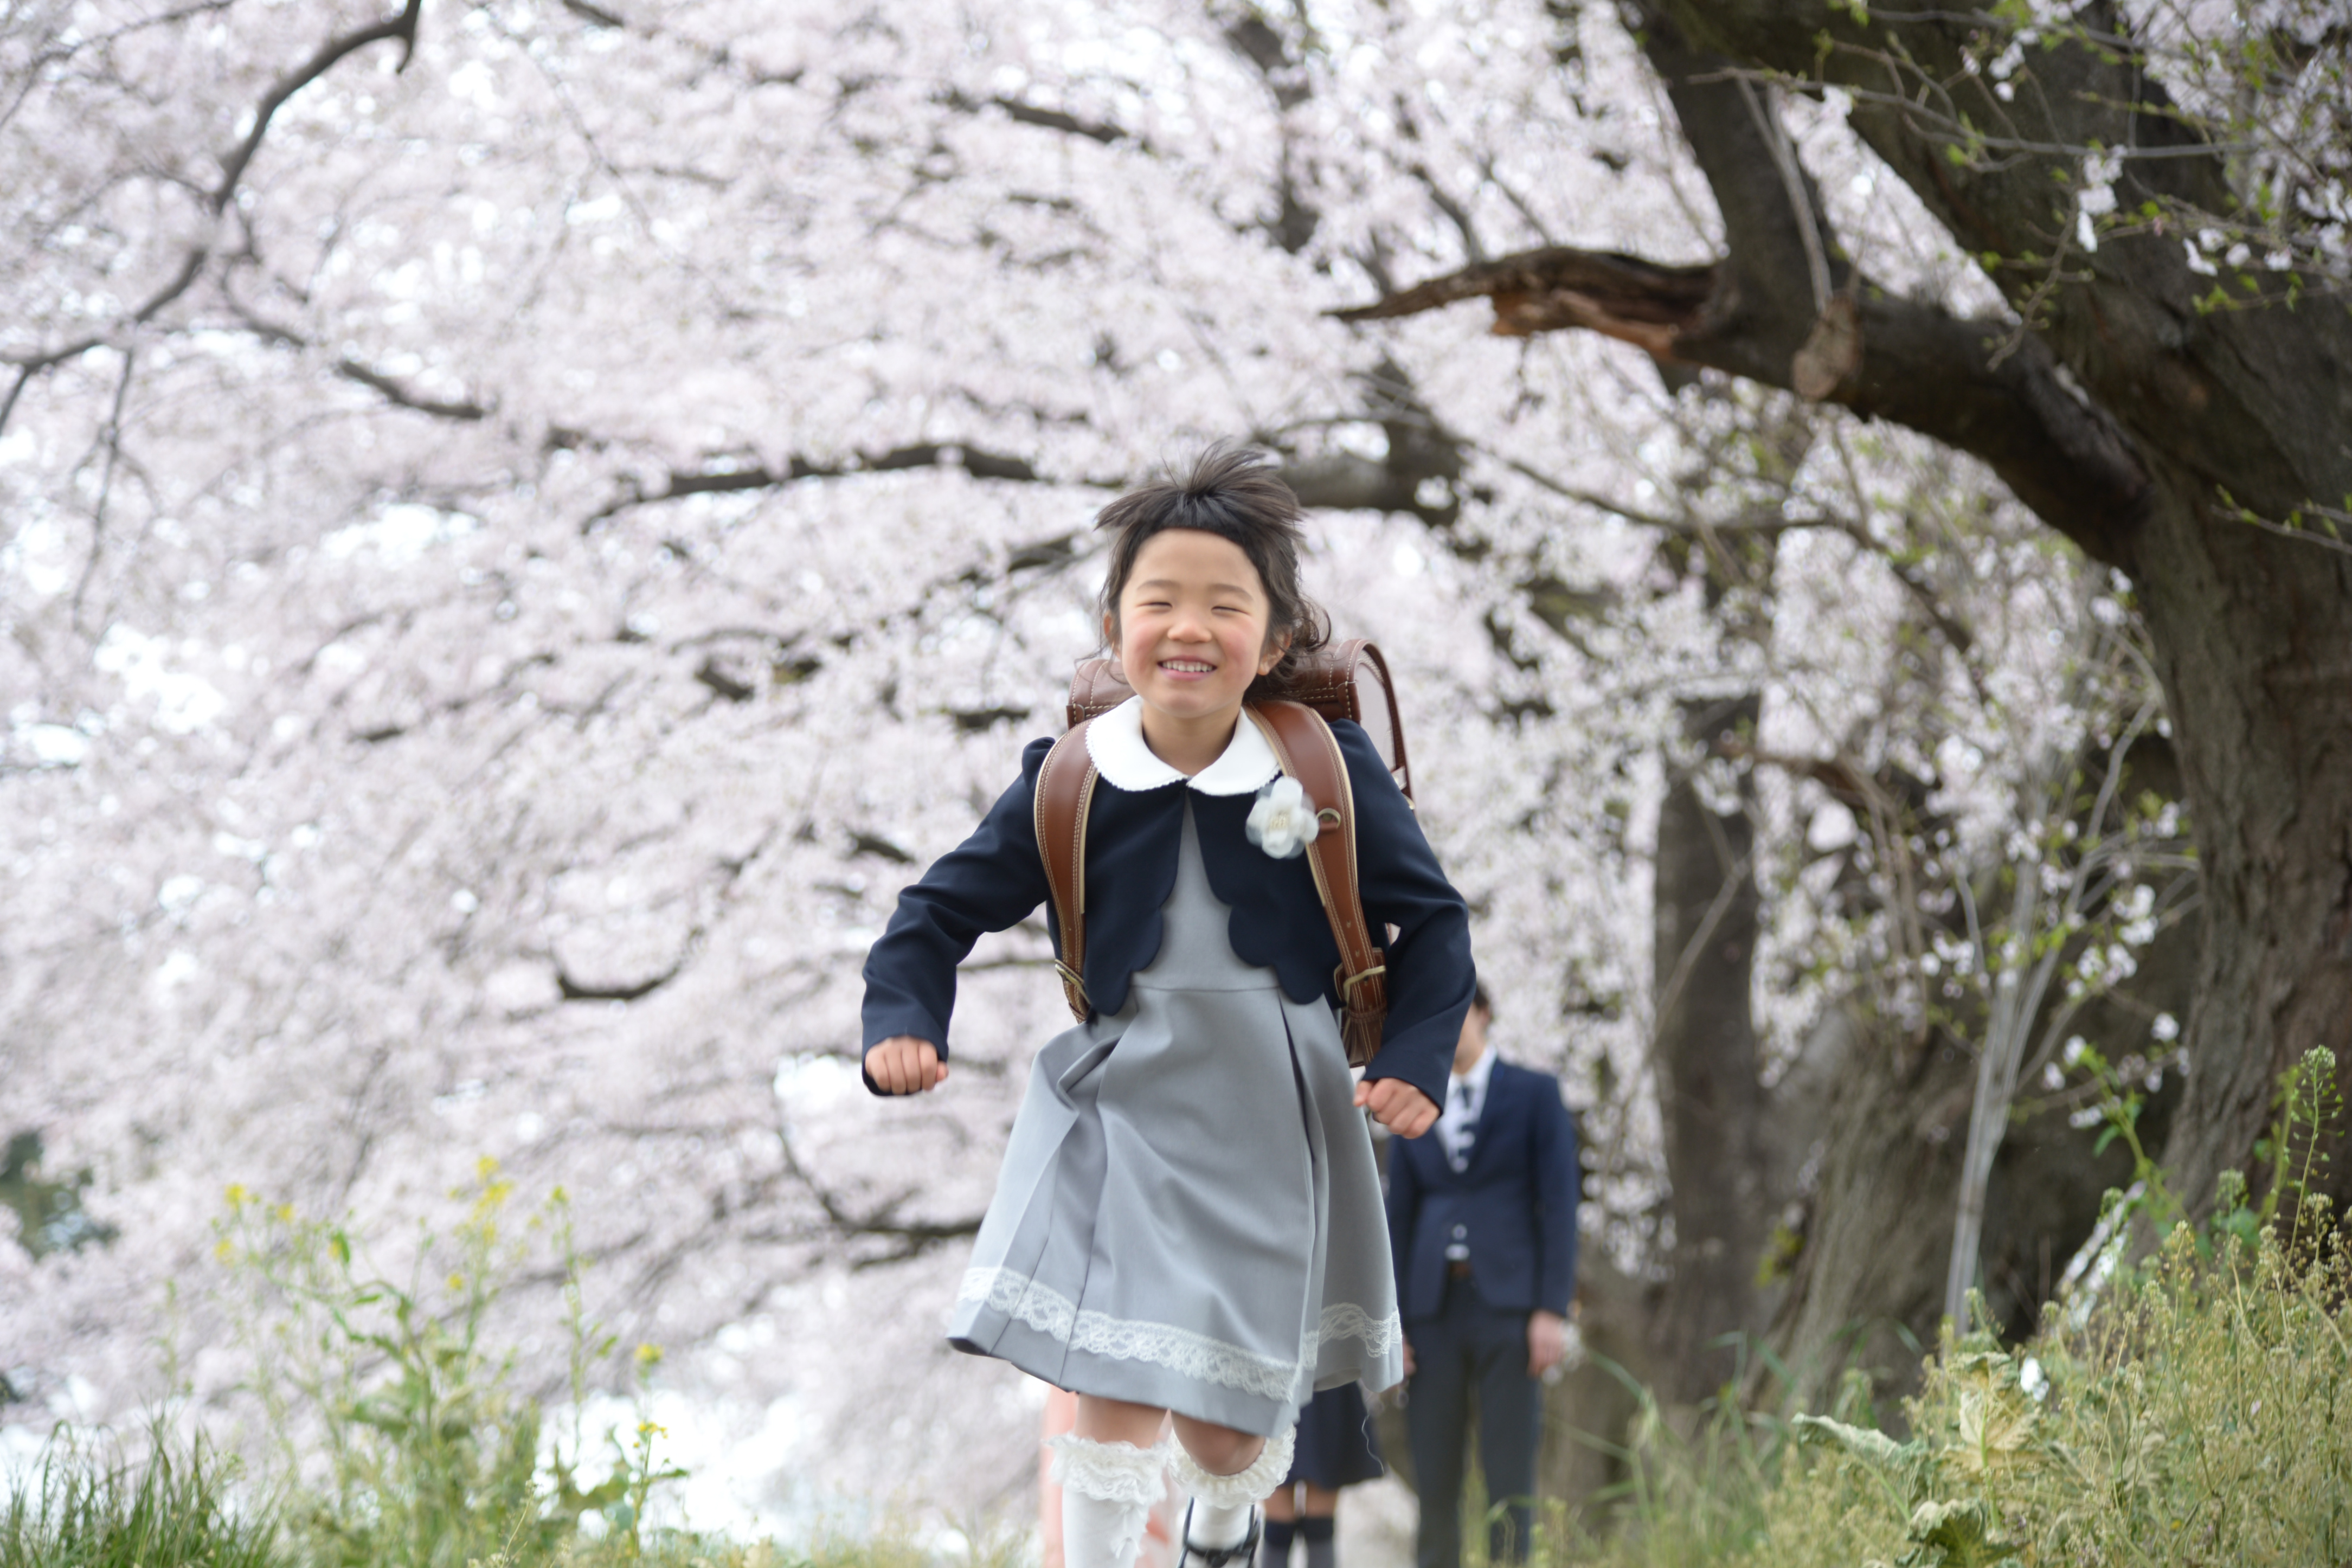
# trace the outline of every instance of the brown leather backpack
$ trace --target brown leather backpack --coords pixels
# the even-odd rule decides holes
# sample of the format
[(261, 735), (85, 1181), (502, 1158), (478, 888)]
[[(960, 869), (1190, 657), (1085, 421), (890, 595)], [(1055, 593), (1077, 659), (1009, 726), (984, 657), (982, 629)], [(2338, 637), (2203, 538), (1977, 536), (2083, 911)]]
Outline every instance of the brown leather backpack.
[[(1412, 794), (1409, 766), (1392, 681), (1376, 646), (1355, 638), (1306, 656), (1280, 698), (1245, 707), (1245, 715), (1259, 725), (1285, 773), (1297, 779), (1317, 811), (1319, 833), (1305, 851), (1342, 959), (1334, 978), (1341, 1002), (1341, 1030), (1350, 1066), (1365, 1066), (1379, 1047), (1387, 1008), (1384, 955), (1368, 931), (1357, 880), (1356, 822), (1350, 782), (1328, 720), (1346, 718), (1362, 726), (1410, 804)], [(1087, 820), (1097, 773), (1083, 742), (1086, 725), (1134, 694), (1110, 660), (1095, 658), (1079, 665), (1066, 706), (1069, 727), (1040, 767), (1034, 796), (1034, 826), (1062, 939), (1057, 967), (1073, 1016), (1082, 1022), (1092, 1013), (1084, 987), (1084, 854)]]

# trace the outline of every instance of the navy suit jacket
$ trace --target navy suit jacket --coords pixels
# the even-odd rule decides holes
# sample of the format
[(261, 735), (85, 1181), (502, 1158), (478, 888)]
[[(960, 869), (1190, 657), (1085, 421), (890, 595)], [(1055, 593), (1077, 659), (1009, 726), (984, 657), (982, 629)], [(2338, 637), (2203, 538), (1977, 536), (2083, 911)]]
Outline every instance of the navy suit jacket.
[[(1131, 973), (1150, 964), (1161, 943), (1161, 910), (1175, 885), (1184, 801), (1190, 793), (1204, 868), (1214, 894), (1231, 908), (1230, 945), (1243, 962), (1273, 969), (1286, 995), (1299, 1003), (1320, 997), (1337, 1006), (1338, 949), (1305, 855), (1276, 860), (1250, 843), (1244, 829), (1255, 795), (1207, 795), (1180, 780), (1149, 790), (1127, 791), (1098, 778), (1087, 821), (1084, 983), (1097, 1014), (1117, 1013), (1126, 1001)], [(1451, 1057), (1475, 987), (1465, 903), (1446, 879), (1406, 801), (1361, 728), (1345, 720), (1331, 723), (1348, 768), (1358, 824), (1358, 878), (1369, 931), (1394, 930), (1385, 946), (1389, 1007), (1381, 1043), (1366, 1076), (1407, 1080), (1442, 1104)], [(1050, 896), (1033, 820), (1034, 779), (1052, 742), (1041, 737), (1024, 749), (1022, 772), (970, 837), (903, 891), (889, 924), (867, 954), (863, 1022), (866, 1047), (903, 1034), (933, 1043), (945, 1058), (958, 965), (982, 932), (1005, 930), (1034, 913)]]
[(1566, 1316), (1572, 1293), (1578, 1241), (1577, 1209), (1580, 1181), (1576, 1132), (1556, 1078), (1497, 1059), (1493, 1067), (1465, 1172), (1454, 1172), (1439, 1136), (1390, 1142), (1387, 1205), (1401, 1314), (1408, 1323), (1439, 1314), (1447, 1276), (1446, 1247), (1459, 1240), (1469, 1247), (1473, 1286), (1483, 1302), (1498, 1310), (1530, 1312), (1540, 1308)]

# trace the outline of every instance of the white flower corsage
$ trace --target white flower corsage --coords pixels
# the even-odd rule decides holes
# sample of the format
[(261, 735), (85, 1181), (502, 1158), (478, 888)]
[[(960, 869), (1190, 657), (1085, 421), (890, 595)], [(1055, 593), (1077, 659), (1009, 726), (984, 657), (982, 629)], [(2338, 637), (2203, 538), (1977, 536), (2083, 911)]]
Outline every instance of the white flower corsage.
[(1272, 780), (1258, 791), (1244, 828), (1250, 840), (1275, 859), (1298, 856), (1318, 836), (1319, 825), (1315, 809), (1297, 779), (1285, 774)]

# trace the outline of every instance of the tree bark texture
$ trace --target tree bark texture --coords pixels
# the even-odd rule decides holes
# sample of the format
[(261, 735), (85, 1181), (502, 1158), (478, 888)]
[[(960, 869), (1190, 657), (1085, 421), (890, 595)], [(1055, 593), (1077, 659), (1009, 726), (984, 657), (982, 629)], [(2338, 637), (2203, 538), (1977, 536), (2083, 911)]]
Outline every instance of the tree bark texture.
[[(1923, 1351), (1933, 1344), (1943, 1312), (1943, 1289), (1979, 1064), (1968, 1046), (1987, 1037), (1984, 1001), (1948, 976), (1939, 1002), (1948, 1021), (1921, 1033), (1898, 1027), (1854, 998), (1829, 1015), (1771, 1091), (1768, 1131), (1781, 1145), (1773, 1188), (1799, 1240), (1791, 1276), (1768, 1338), (1795, 1383), (1786, 1395), (1812, 1409), (1826, 1407), (1847, 1370), (1864, 1373), (1881, 1401), (1916, 1390)], [(1984, 1194), (1978, 1275), (1990, 1321), (2013, 1341), (2031, 1335), (2069, 1262), (2093, 1233), (2106, 1194), (2133, 1181), (2135, 1162), (2120, 1139), (2100, 1147), (2105, 1127), (2074, 1123), (2095, 1102), (2084, 1088), (2053, 1092), (2041, 1076), (2044, 1058), (2029, 1055)], [(2093, 1044), (2147, 1096), (2136, 1132), (2153, 1156), (2164, 1154), (2181, 1098), (2181, 1075), (2164, 1067), (2178, 1052), (2156, 1021), (2189, 1014), (2202, 936), (2195, 906), (2157, 930), (2129, 979), (2072, 1007), (2063, 1029)], [(2180, 798), (2177, 752), (2158, 737), (2140, 736), (2120, 777), (2120, 798)], [(2022, 1035), (2047, 1043), (2067, 999), (2043, 994)], [(1930, 835), (1925, 787), (1906, 799), (1897, 833)], [(1751, 1396), (1781, 1395), (1759, 1376), (1750, 1378)], [(1822, 779), (1841, 799), (1856, 798), (1831, 774)], [(2093, 937), (2080, 936), (2063, 955), (2070, 963)]]
[(1944, 1045), (1914, 1049), (1874, 1037), (1870, 1021), (1856, 1017), (1851, 1026), (1864, 1041), (1830, 1108), (1804, 1239), (1773, 1338), (1796, 1381), (1799, 1402), (1819, 1409), (1848, 1367), (1862, 1371), (1880, 1392), (1899, 1394), (1915, 1386), (1923, 1346), (1932, 1346), (1953, 1216), (1951, 1196), (1958, 1181), (1973, 1068), (1966, 1057)]
[[(2094, 3), (2026, 55), (2004, 100), (1985, 68), (2007, 39), (1982, 14), (1908, 5), (1847, 7), (1818, 0), (1651, 0), (1636, 26), (1723, 213), (1727, 254), (1703, 268), (1556, 247), (1484, 263), (1350, 314), (1391, 316), (1475, 295), (1492, 300), (1502, 333), (1583, 327), (1635, 342), (1664, 361), (1710, 366), (1901, 424), (1984, 460), (2046, 524), (2131, 578), (2156, 650), (2207, 886), (2173, 1183), (2194, 1210), (2209, 1205), (2223, 1170), (2250, 1174), (2278, 1076), (2315, 1045), (2336, 1051), (2339, 1089), (2352, 1092), (2352, 556), (2288, 526), (2312, 506), (2352, 511), (2352, 316), (2322, 279), (2265, 270), (2216, 279), (2190, 268), (2182, 240), (2198, 217), (2237, 210), (2222, 163), (2142, 68), (2112, 5)], [(1767, 96), (1775, 82), (1837, 85), (1853, 95), (1850, 123), (2002, 289), (2017, 316), (1970, 320), (1888, 293), (1846, 266)], [(2169, 224), (2115, 230), (2088, 251), (2074, 237), (2084, 157), (2094, 146), (2126, 152), (2114, 193), (2123, 214), (2157, 202)], [(2343, 1208), (2352, 1197), (2352, 1153), (2340, 1140), (2322, 1184)]]
[[(1723, 1336), (1761, 1329), (1756, 1307), (1759, 1267), (1768, 1224), (1761, 1133), (1764, 1094), (1751, 997), (1761, 903), (1755, 871), (1750, 774), (1739, 773), (1740, 798), (1712, 804), (1703, 795), (1696, 767), (1673, 776), (1660, 806), (1654, 875), (1654, 981), (1656, 1012), (1651, 1056), (1662, 1116), (1674, 1234), (1670, 1279), (1651, 1326), (1658, 1397), (1670, 1404), (1695, 1404), (1737, 1379), (1741, 1349), (1717, 1343)], [(1717, 755), (1723, 741), (1752, 738), (1761, 710), (1760, 697), (1750, 693), (1686, 706), (1685, 733), (1702, 759)]]
[[(2338, 1093), (2352, 1091), (2352, 560), (2241, 526), (2216, 524), (2170, 486), (2167, 500), (2136, 542), (2137, 578), (2159, 660), (2200, 859), (2206, 935), (2187, 1033), (2192, 1065), (2169, 1157), (2176, 1191), (2201, 1208), (2223, 1170), (2245, 1171), (2260, 1192), (2264, 1175), (2251, 1150), (2270, 1121), (2278, 1076), (2314, 1045), (2336, 1051)], [(2352, 1141), (2337, 1127), (2320, 1184), (2344, 1214), (2352, 1196)]]

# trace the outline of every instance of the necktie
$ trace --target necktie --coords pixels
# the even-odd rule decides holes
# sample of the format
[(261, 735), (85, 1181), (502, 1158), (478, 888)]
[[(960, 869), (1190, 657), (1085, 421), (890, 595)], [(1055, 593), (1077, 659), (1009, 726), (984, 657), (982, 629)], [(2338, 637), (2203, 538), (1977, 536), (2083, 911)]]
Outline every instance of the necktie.
[(1448, 1142), (1450, 1162), (1458, 1173), (1467, 1167), (1470, 1144), (1471, 1098), (1469, 1082), (1463, 1079), (1456, 1079), (1452, 1085), (1448, 1119), (1453, 1124)]

